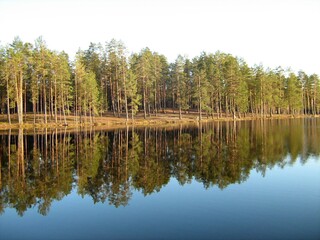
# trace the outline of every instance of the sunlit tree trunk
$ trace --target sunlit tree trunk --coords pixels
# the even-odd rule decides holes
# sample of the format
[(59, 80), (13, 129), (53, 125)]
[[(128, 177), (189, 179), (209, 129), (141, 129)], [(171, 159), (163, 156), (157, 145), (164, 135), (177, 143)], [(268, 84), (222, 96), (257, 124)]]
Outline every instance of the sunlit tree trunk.
[(6, 98), (7, 102), (7, 111), (8, 123), (11, 124), (10, 108), (10, 94), (9, 79), (9, 71), (7, 65), (6, 68), (5, 74), (6, 82), (7, 100)]
[(144, 115), (144, 119), (146, 119), (146, 90), (145, 83), (145, 79), (143, 76), (143, 101)]
[(22, 125), (23, 123), (23, 74), (22, 69), (21, 69), (18, 74), (15, 75), (16, 79), (15, 83), (16, 93), (16, 101), (17, 105), (18, 121), (19, 125)]
[(123, 80), (124, 96), (125, 107), (126, 117), (126, 121), (130, 120), (129, 119), (128, 107), (127, 96), (126, 80), (125, 68), (124, 64), (122, 64), (123, 66), (122, 65), (123, 71)]
[(199, 75), (198, 77), (198, 91), (199, 97), (198, 95), (199, 101), (199, 121), (203, 120), (202, 119), (202, 101), (201, 86), (201, 80)]

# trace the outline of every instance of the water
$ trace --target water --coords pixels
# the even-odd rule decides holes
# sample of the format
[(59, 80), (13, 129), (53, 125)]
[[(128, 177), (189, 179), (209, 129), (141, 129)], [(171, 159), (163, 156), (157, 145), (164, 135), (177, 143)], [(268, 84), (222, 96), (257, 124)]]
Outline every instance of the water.
[(79, 132), (48, 130), (26, 132), (21, 130), (0, 133), (1, 190), (0, 195), (0, 239), (183, 239), (320, 239), (320, 121), (315, 119), (294, 120), (252, 121), (231, 123), (211, 123), (195, 126), (128, 128), (109, 131), (90, 130)]

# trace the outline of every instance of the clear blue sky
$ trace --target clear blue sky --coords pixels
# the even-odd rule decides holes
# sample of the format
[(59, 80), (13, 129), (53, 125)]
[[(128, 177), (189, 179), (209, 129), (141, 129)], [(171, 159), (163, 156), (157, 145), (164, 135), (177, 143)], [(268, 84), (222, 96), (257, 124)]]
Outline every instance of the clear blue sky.
[(302, 69), (309, 74), (315, 73), (320, 74), (320, 0), (194, 0), (91, 0), (87, 1), (75, 0), (0, 0), (0, 40), (2, 45), (9, 43), (13, 40), (14, 36), (19, 36), (24, 41), (33, 42), (39, 36), (43, 36), (49, 48), (57, 50), (64, 50), (73, 57), (78, 48), (86, 49), (90, 42), (104, 42), (114, 38), (121, 40), (125, 43), (130, 52), (137, 52), (146, 47), (165, 55), (172, 61), (180, 54), (192, 57), (199, 55), (201, 51), (212, 52), (219, 50), (244, 58), (250, 65), (262, 63), (266, 67), (274, 68), (280, 65), (285, 68), (290, 67), (295, 71)]

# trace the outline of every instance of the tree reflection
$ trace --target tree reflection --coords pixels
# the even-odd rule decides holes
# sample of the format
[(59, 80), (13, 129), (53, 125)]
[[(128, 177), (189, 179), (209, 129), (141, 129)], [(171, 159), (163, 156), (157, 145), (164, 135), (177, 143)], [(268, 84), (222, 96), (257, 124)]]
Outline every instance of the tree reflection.
[(311, 155), (320, 156), (320, 135), (319, 120), (313, 119), (298, 120), (276, 120), (229, 122), (224, 123), (216, 122), (192, 127), (180, 126), (173, 128), (148, 127), (141, 129), (128, 128), (111, 131), (96, 131), (92, 129), (74, 133), (63, 131), (45, 129), (41, 132), (24, 133), (22, 129), (15, 131), (10, 131), (0, 136), (0, 214), (4, 212), (6, 208), (14, 208), (21, 217), (30, 208), (37, 207), (39, 214), (47, 215), (54, 200), (58, 201), (76, 189), (79, 195), (92, 197), (94, 203), (107, 202), (116, 207), (125, 206), (129, 203), (134, 191), (139, 191), (145, 195), (160, 191), (173, 177), (182, 185), (187, 184), (194, 180), (202, 183), (205, 188), (217, 186), (222, 190), (232, 184), (247, 181), (252, 168), (264, 175), (267, 171), (275, 166), (283, 167), (294, 164), (299, 158), (304, 164)]

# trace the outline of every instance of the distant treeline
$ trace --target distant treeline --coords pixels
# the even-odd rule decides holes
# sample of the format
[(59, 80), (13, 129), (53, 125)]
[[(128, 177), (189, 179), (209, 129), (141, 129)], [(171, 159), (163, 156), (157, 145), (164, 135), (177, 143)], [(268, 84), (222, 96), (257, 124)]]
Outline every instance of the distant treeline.
[(75, 59), (72, 63), (65, 52), (50, 51), (42, 38), (38, 38), (34, 44), (22, 42), (19, 38), (15, 38), (12, 43), (6, 46), (0, 46), (0, 113), (8, 115), (8, 122), (11, 123), (10, 114), (17, 113), (19, 123), (23, 124), (23, 116), (28, 112), (34, 112), (34, 122), (39, 121), (35, 115), (40, 112), (44, 117), (40, 120), (46, 123), (50, 121), (66, 121), (66, 115), (75, 115), (75, 121), (81, 121), (81, 116), (89, 116), (92, 122), (94, 116), (103, 115), (110, 111), (116, 116), (125, 115), (127, 119), (133, 118), (137, 111), (142, 111), (145, 117), (162, 112), (169, 108), (175, 109), (182, 119), (182, 113), (186, 113), (191, 110), (198, 112), (201, 120), (202, 114), (219, 117), (226, 116), (241, 117), (248, 113), (260, 116), (265, 116), (275, 114), (320, 114), (320, 79), (316, 74), (308, 75), (301, 70), (297, 75), (280, 67), (276, 69), (265, 68), (261, 65), (249, 67), (244, 60), (222, 52), (211, 54), (203, 52), (197, 57), (190, 59), (179, 55), (174, 63), (169, 63), (165, 56), (146, 48), (129, 56), (123, 43), (113, 39), (103, 45), (91, 43), (87, 50), (78, 50)]

